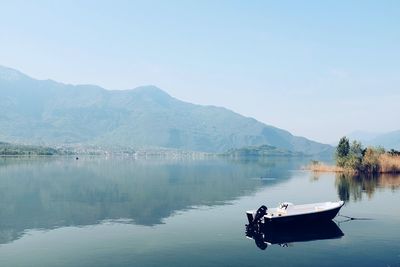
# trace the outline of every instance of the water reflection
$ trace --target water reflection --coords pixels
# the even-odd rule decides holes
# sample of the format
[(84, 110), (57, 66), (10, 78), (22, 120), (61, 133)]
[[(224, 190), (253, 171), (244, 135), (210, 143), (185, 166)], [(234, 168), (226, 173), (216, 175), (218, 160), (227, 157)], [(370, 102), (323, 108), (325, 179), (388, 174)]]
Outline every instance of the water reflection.
[[(223, 204), (254, 191), (261, 187), (280, 183), (290, 178), (289, 170), (296, 169), (303, 163), (296, 160), (282, 159), (278, 161), (246, 162), (220, 160), (204, 161), (135, 161), (131, 159), (114, 159), (82, 158), (78, 161), (73, 158), (18, 159), (0, 158), (0, 243), (7, 243), (20, 237), (26, 229), (51, 229), (59, 227), (93, 225), (105, 220), (127, 219), (136, 224), (149, 226), (162, 223), (164, 219), (178, 211), (204, 205), (210, 206)], [(265, 181), (260, 177), (277, 177), (277, 179)]]
[(336, 223), (332, 221), (326, 221), (313, 224), (305, 225), (296, 225), (274, 226), (270, 226), (265, 227), (259, 231), (254, 228), (246, 227), (246, 236), (254, 240), (257, 247), (264, 251), (269, 245), (277, 244), (281, 246), (286, 247), (290, 244), (298, 242), (303, 242), (321, 240), (341, 238), (344, 234)]
[(340, 174), (336, 174), (335, 184), (337, 188), (338, 195), (341, 200), (348, 201), (351, 199), (355, 201), (362, 200), (364, 193), (369, 197), (367, 198), (372, 198), (377, 188), (388, 188), (394, 190), (398, 190), (400, 187), (400, 175), (383, 174), (375, 175), (360, 175)]

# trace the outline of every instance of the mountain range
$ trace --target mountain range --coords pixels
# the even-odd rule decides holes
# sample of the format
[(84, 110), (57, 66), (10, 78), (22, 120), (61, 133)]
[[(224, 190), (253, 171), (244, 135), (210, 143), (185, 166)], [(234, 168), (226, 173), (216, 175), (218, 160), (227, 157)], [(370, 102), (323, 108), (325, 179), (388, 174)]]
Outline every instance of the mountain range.
[(381, 146), (388, 150), (393, 149), (400, 150), (400, 130), (396, 130), (398, 131), (394, 131), (383, 133), (377, 133), (361, 131), (356, 131), (348, 135), (348, 137), (352, 140), (356, 140), (361, 141), (364, 146)]
[(155, 86), (144, 86), (129, 90), (107, 90), (95, 85), (71, 85), (48, 80), (40, 80), (34, 79), (16, 70), (0, 66), (0, 141), (36, 145), (98, 145), (112, 147), (151, 148), (167, 148), (208, 152), (222, 152), (232, 149), (253, 146), (269, 145), (281, 149), (308, 154), (330, 154), (334, 150), (331, 146), (312, 141), (302, 137), (295, 136), (287, 131), (271, 126), (221, 107), (196, 105), (178, 100)]

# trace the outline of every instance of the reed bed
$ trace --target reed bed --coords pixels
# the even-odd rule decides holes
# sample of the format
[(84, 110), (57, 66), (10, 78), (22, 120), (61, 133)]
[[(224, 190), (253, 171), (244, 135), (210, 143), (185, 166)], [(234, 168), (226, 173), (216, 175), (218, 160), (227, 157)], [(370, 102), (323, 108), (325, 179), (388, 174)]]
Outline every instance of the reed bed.
[[(383, 153), (377, 157), (377, 168), (375, 173), (379, 173), (398, 174), (400, 173), (400, 155), (391, 155), (387, 153)], [(363, 167), (360, 169), (355, 169), (339, 167), (334, 165), (329, 165), (324, 163), (318, 162), (313, 162), (302, 169), (309, 170), (315, 172), (324, 172), (347, 173), (370, 173)]]
[(345, 169), (337, 166), (332, 165), (328, 165), (324, 163), (318, 162), (319, 163), (314, 163), (310, 164), (303, 169), (309, 170), (315, 172), (345, 172)]
[(379, 172), (382, 173), (400, 173), (400, 156), (396, 155), (390, 155), (385, 153), (385, 154), (380, 155), (378, 160), (379, 162)]

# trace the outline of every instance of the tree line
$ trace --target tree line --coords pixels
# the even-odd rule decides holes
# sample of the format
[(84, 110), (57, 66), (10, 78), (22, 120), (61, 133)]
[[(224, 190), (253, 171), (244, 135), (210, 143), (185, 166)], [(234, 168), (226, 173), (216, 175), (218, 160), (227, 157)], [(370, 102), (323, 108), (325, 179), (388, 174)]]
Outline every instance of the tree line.
[(364, 148), (360, 142), (355, 140), (351, 143), (347, 137), (342, 137), (337, 147), (335, 156), (336, 160), (336, 165), (344, 169), (360, 173), (368, 173), (391, 172), (400, 172), (400, 151), (392, 149), (388, 151), (381, 147), (370, 147)]

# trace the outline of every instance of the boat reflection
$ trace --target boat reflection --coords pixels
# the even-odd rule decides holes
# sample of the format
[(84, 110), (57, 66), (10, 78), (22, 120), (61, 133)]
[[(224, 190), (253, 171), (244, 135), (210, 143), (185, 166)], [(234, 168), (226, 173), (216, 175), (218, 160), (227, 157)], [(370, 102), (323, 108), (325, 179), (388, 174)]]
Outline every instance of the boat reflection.
[(267, 225), (261, 229), (257, 229), (246, 225), (246, 236), (254, 240), (257, 247), (264, 250), (270, 245), (274, 245), (276, 244), (285, 247), (287, 247), (289, 243), (303, 242), (321, 240), (341, 238), (344, 234), (334, 221), (329, 221), (312, 224), (295, 226), (277, 226)]

